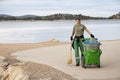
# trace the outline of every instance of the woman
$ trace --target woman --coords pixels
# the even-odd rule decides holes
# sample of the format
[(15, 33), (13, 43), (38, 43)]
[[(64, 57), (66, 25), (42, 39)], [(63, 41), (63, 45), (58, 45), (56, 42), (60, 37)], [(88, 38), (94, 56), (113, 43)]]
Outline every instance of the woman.
[[(73, 39), (73, 45), (75, 51), (76, 65), (77, 66), (79, 66), (80, 63), (79, 50), (78, 48), (80, 47), (81, 53), (83, 57), (83, 52), (82, 54), (83, 50), (83, 47), (81, 47), (82, 45), (82, 43), (80, 39), (85, 37), (84, 36), (83, 33), (84, 35), (84, 31), (86, 31), (90, 36), (94, 38), (94, 36), (82, 23), (81, 25), (81, 20), (78, 18), (74, 19), (76, 20), (76, 23), (73, 28), (72, 35), (70, 39), (71, 39), (72, 42)], [(74, 39), (74, 41), (73, 38), (73, 36), (75, 36)]]

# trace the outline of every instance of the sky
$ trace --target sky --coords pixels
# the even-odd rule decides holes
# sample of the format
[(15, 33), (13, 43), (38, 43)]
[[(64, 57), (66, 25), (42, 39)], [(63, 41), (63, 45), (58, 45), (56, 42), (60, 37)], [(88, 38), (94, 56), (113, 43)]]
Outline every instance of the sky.
[(112, 15), (120, 12), (120, 0), (0, 0), (0, 14), (6, 14), (15, 16), (28, 15), (34, 15), (43, 16), (53, 14), (60, 13), (77, 14), (82, 14), (87, 16), (100, 17), (108, 17)]

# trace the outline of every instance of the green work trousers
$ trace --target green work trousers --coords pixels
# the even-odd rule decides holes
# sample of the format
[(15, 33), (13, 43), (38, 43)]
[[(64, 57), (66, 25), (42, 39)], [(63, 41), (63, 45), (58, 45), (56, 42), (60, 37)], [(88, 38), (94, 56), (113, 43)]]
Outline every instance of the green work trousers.
[(74, 39), (74, 48), (75, 52), (76, 64), (80, 64), (80, 59), (79, 52), (79, 47), (80, 49), (81, 53), (81, 57), (83, 54), (83, 50), (84, 52), (82, 42), (79, 38), (79, 42), (77, 39)]

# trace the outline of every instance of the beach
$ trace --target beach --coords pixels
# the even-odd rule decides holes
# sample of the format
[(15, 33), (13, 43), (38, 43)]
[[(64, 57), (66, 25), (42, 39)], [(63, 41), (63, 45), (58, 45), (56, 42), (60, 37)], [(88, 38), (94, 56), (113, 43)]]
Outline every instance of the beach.
[[(4, 56), (6, 59), (4, 61), (9, 63), (9, 65), (13, 65), (14, 64), (19, 63), (22, 61), (15, 59), (15, 58), (11, 56), (11, 54), (19, 51), (23, 51), (25, 50), (38, 48), (45, 47), (56, 46), (61, 45), (68, 44), (68, 42), (42, 42), (40, 43), (12, 43), (14, 44), (5, 43), (7, 44), (3, 43), (5, 44), (0, 44), (0, 56)], [(25, 62), (25, 64), (23, 66), (25, 71), (31, 73), (33, 76), (33, 74), (39, 76), (40, 78), (40, 80), (47, 80), (45, 78), (47, 77), (45, 76), (51, 75), (49, 76), (53, 78), (52, 79), (56, 80), (60, 80), (63, 76), (64, 79), (64, 77), (70, 80), (78, 80), (76, 79), (71, 76), (67, 74), (52, 67), (48, 66), (44, 64), (40, 64), (33, 62)], [(0, 78), (1, 80), (1, 75)]]
[[(120, 0), (80, 0), (23, 0), (0, 0), (0, 80), (120, 80), (120, 4)], [(85, 40), (80, 39), (85, 37)], [(78, 48), (80, 48), (78, 52)]]
[[(18, 62), (21, 60), (26, 61), (26, 63), (24, 66), (26, 71), (40, 76), (42, 73), (46, 73), (46, 71), (50, 74), (53, 79), (60, 80), (61, 77), (67, 77), (68, 80), (78, 80), (76, 79), (83, 80), (119, 80), (120, 78), (119, 69), (120, 65), (119, 61), (120, 61), (119, 55), (120, 57), (120, 48), (119, 50), (120, 44), (120, 40), (110, 40), (106, 41), (101, 41), (102, 45), (101, 47), (102, 51), (101, 60), (101, 67), (100, 69), (96, 68), (83, 69), (80, 65), (80, 67), (75, 67), (74, 52), (73, 50), (73, 62), (71, 65), (67, 65), (66, 60), (67, 62), (67, 54), (69, 51), (70, 42), (50, 42), (32, 43), (24, 43), (6, 44), (0, 44), (0, 56), (2, 56), (6, 57), (6, 61), (7, 61), (11, 64), (13, 64)], [(53, 77), (56, 76), (57, 74), (57, 77)], [(97, 76), (94, 76), (95, 75)]]

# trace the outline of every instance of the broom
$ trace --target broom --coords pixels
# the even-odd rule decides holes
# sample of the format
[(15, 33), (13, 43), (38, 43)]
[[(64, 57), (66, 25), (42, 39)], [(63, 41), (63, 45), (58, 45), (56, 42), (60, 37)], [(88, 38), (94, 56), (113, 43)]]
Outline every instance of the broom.
[(68, 53), (68, 57), (67, 64), (72, 64), (72, 43), (70, 47), (70, 52)]

